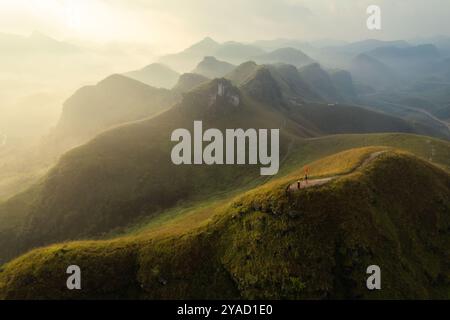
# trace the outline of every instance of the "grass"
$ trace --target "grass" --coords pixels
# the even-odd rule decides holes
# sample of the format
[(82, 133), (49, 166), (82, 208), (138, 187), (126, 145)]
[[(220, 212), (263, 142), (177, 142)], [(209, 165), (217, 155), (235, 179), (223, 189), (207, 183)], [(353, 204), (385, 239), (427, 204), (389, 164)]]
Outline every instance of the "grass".
[[(311, 169), (319, 175), (348, 173), (323, 186), (306, 189), (291, 195), (286, 194), (285, 186), (295, 174), (274, 180), (227, 201), (208, 203), (198, 209), (198, 215), (205, 215), (204, 223), (191, 222), (190, 228), (179, 228), (194, 217), (195, 209), (173, 213), (174, 221), (167, 220), (159, 227), (155, 224), (120, 238), (107, 240), (64, 243), (35, 250), (5, 265), (0, 273), (0, 298), (72, 298), (76, 299), (109, 298), (170, 298), (174, 299), (207, 298), (291, 299), (314, 298), (449, 298), (450, 274), (448, 255), (450, 219), (450, 174), (407, 153), (390, 150), (382, 154), (362, 168), (356, 169), (363, 159), (379, 148), (364, 148), (346, 152), (310, 164)], [(383, 271), (383, 291), (370, 292), (365, 287), (365, 267), (371, 264), (379, 264)], [(65, 289), (65, 267), (70, 264), (78, 264), (83, 270), (83, 290), (76, 292)]]
[[(204, 168), (195, 167), (175, 168), (160, 166), (158, 172), (153, 169), (155, 165), (167, 162), (158, 158), (148, 162), (159, 149), (149, 149), (142, 138), (131, 144), (126, 142), (137, 135), (132, 133), (114, 135), (116, 142), (106, 145), (95, 140), (90, 145), (66, 155), (48, 177), (30, 192), (22, 194), (0, 206), (0, 216), (3, 239), (0, 244), (3, 261), (36, 246), (73, 239), (108, 238), (144, 228), (167, 230), (173, 228), (183, 231), (183, 223), (189, 228), (207, 221), (211, 215), (208, 204), (217, 204), (268, 181), (259, 177), (257, 168), (227, 166)], [(308, 139), (298, 139), (293, 135), (284, 135), (282, 148), (280, 173), (274, 179), (283, 177), (297, 170), (293, 179), (303, 176), (303, 167), (308, 163), (351, 148), (378, 145), (403, 149), (423, 158), (432, 161), (446, 170), (450, 170), (450, 143), (441, 140), (421, 136), (395, 133), (391, 134), (350, 134)], [(29, 244), (15, 252), (24, 221), (36, 215), (37, 210), (52, 218), (38, 217), (33, 219), (33, 232), (40, 233), (26, 239)], [(332, 175), (331, 168), (336, 159), (322, 165), (324, 172), (316, 172), (316, 168), (311, 168), (310, 176)], [(145, 131), (142, 136), (154, 136), (154, 144), (164, 149), (164, 136)], [(140, 207), (142, 203), (157, 203), (151, 199), (158, 199), (159, 205)], [(110, 149), (124, 156), (110, 158)], [(177, 176), (176, 183), (164, 176)], [(102, 169), (95, 164), (102, 158)], [(128, 156), (136, 153), (135, 147), (142, 156)], [(266, 119), (273, 119), (269, 110)], [(105, 212), (109, 213), (113, 218), (105, 217)], [(88, 189), (96, 192), (86, 192), (86, 182)], [(117, 144), (130, 147), (118, 148)], [(350, 163), (339, 165), (352, 167)], [(132, 125), (133, 130), (137, 130), (136, 125)], [(179, 221), (171, 225), (170, 221)], [(196, 177), (195, 181), (188, 177)]]
[[(155, 217), (144, 219), (123, 232), (126, 235), (133, 235), (142, 233), (146, 235), (157, 236), (165, 236), (183, 233), (208, 223), (216, 211), (215, 208), (225, 206), (236, 198), (248, 191), (258, 186), (258, 184), (212, 197), (208, 201), (193, 202), (189, 205), (181, 206), (165, 211)], [(308, 164), (309, 175), (311, 179), (348, 174), (359, 167), (372, 153), (388, 149), (385, 147), (368, 147), (364, 148), (347, 150), (334, 155), (323, 158)], [(304, 167), (294, 170), (282, 178), (278, 178), (259, 187), (261, 189), (271, 189), (274, 184), (279, 184), (281, 180), (286, 186), (291, 183), (304, 176)], [(116, 233), (107, 237), (119, 236), (123, 233)]]
[[(124, 125), (101, 134), (87, 144), (73, 149), (61, 157), (60, 161), (42, 180), (26, 191), (0, 204), (0, 264), (5, 262), (33, 248), (63, 241), (85, 239), (102, 239), (143, 229), (164, 230), (176, 229), (180, 232), (208, 221), (214, 211), (211, 206), (225, 202), (234, 195), (242, 193), (272, 180), (281, 178), (297, 170), (296, 177), (303, 175), (301, 167), (314, 161), (351, 148), (377, 145), (404, 149), (449, 169), (450, 147), (448, 142), (420, 136), (400, 134), (342, 135), (300, 140), (299, 136), (318, 134), (317, 125), (301, 118), (301, 112), (295, 112), (296, 118), (287, 117), (288, 111), (275, 106), (263, 104), (247, 96), (246, 92), (240, 92), (242, 105), (238, 108), (228, 105), (227, 101), (219, 99), (213, 106), (209, 106), (211, 94), (217, 93), (217, 80), (213, 80), (186, 94), (182, 103), (156, 117)], [(173, 145), (168, 139), (175, 128), (191, 128), (195, 119), (203, 119), (204, 128), (281, 128), (280, 141), (280, 157), (282, 164), (279, 174), (272, 178), (261, 178), (258, 166), (174, 166), (170, 160), (170, 151)], [(333, 164), (349, 168), (360, 160), (352, 160), (342, 163), (334, 159), (311, 172), (312, 176), (333, 174)], [(345, 119), (336, 117), (330, 130), (336, 129)]]
[(383, 146), (390, 147), (407, 151), (444, 169), (450, 172), (450, 142), (430, 137), (411, 134), (395, 133), (376, 133), (374, 134), (350, 134), (334, 135), (308, 139), (304, 140), (295, 147), (291, 156), (289, 157), (281, 170), (285, 168), (288, 172), (291, 167), (299, 164), (299, 159), (301, 159), (301, 165), (347, 149), (374, 146)]

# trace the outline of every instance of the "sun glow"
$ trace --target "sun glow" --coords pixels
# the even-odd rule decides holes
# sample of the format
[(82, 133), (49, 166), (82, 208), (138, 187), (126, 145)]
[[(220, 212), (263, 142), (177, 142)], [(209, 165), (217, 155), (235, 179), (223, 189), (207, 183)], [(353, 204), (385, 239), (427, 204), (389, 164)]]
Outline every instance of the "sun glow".
[[(7, 31), (11, 30), (12, 33), (29, 33), (34, 30), (36, 30), (53, 35), (60, 38), (78, 37), (93, 40), (98, 40), (105, 41), (112, 40), (119, 34), (128, 31), (124, 26), (123, 17), (121, 17), (122, 12), (118, 12), (114, 7), (105, 5), (102, 1), (78, 0), (13, 0), (3, 1), (0, 1), (0, 30)], [(20, 24), (20, 28), (16, 27)]]

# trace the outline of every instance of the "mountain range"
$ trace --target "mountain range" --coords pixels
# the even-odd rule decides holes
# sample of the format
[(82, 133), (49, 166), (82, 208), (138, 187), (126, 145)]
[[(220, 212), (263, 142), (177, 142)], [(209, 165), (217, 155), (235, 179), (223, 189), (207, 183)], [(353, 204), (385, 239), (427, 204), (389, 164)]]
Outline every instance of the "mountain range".
[[(141, 69), (108, 76), (94, 85), (83, 86), (65, 101), (60, 119), (42, 145), (58, 148), (59, 159), (49, 170), (13, 196), (0, 202), (0, 299), (240, 299), (348, 299), (448, 298), (450, 266), (448, 257), (450, 214), (450, 133), (446, 123), (446, 60), (436, 46), (374, 40), (316, 48), (306, 43), (281, 40), (247, 44), (235, 42), (220, 43), (208, 38), (180, 52), (165, 56)], [(273, 177), (261, 176), (256, 165), (174, 165), (170, 158), (172, 131), (181, 128), (190, 129), (200, 119), (204, 128), (280, 129), (280, 171)], [(83, 270), (83, 291), (64, 290), (67, 264), (78, 264)], [(365, 288), (366, 267), (372, 263), (383, 267), (383, 290), (369, 291)], [(335, 65), (327, 64), (325, 57), (346, 57)], [(300, 181), (305, 174), (308, 167), (309, 181)]]

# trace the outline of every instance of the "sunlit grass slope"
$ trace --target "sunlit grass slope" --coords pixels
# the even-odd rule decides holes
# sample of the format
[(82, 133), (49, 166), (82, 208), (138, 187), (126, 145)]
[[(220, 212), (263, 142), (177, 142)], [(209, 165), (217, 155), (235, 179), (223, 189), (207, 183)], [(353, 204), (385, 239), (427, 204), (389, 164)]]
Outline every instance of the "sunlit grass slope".
[[(287, 193), (285, 187), (296, 179), (296, 173), (269, 182), (259, 187), (216, 205), (207, 205), (198, 211), (205, 210), (209, 218), (198, 224), (176, 230), (176, 220), (159, 227), (144, 229), (124, 237), (111, 240), (66, 243), (35, 250), (5, 265), (0, 273), (0, 298), (218, 298), (449, 298), (450, 286), (450, 269), (448, 248), (450, 244), (450, 175), (445, 171), (413, 155), (388, 148), (373, 147), (348, 151), (309, 164), (311, 172), (318, 176), (328, 175), (341, 176), (324, 185)], [(71, 292), (65, 288), (67, 265), (76, 264), (82, 268), (83, 290)], [(378, 264), (382, 269), (382, 291), (367, 291), (365, 283), (367, 265)], [(365, 159), (379, 150), (386, 150), (371, 161), (361, 166)]]
[[(24, 192), (0, 204), (0, 264), (34, 247), (62, 241), (101, 237), (111, 233), (116, 233), (136, 224), (140, 219), (156, 217), (163, 211), (176, 208), (189, 202), (204, 201), (218, 195), (253, 187), (265, 181), (259, 175), (259, 166), (175, 166), (170, 159), (171, 148), (175, 145), (169, 139), (174, 129), (185, 128), (192, 130), (194, 120), (202, 120), (204, 129), (217, 128), (223, 131), (227, 128), (280, 129), (280, 156), (283, 171), (288, 168), (284, 164), (302, 137), (316, 136), (335, 132), (336, 128), (343, 128), (348, 121), (350, 109), (342, 105), (327, 121), (328, 127), (315, 122), (322, 120), (302, 116), (302, 110), (292, 106), (288, 107), (272, 85), (276, 81), (265, 68), (239, 89), (224, 79), (216, 79), (200, 85), (183, 96), (183, 101), (167, 111), (152, 118), (126, 124), (104, 132), (86, 144), (73, 149), (62, 156), (58, 164), (47, 173), (40, 181)], [(358, 128), (349, 132), (380, 132), (388, 127), (394, 130), (402, 130), (401, 120), (378, 115), (362, 109), (351, 119), (355, 122), (373, 121), (377, 125), (368, 129)], [(218, 95), (218, 84), (225, 85), (227, 94), (222, 97)], [(317, 104), (318, 113), (328, 112)], [(234, 105), (232, 98), (239, 98), (239, 106)], [(297, 159), (307, 154), (303, 152)], [(341, 113), (348, 116), (335, 116)]]

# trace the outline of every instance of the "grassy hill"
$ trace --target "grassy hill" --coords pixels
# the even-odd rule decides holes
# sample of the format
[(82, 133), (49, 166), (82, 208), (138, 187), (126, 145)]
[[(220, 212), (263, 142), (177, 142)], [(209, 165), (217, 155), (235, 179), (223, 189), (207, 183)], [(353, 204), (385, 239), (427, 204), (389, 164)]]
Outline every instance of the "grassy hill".
[[(312, 176), (319, 177), (347, 173), (351, 171), (361, 163), (367, 154), (390, 148), (400, 149), (415, 155), (425, 161), (430, 162), (444, 170), (450, 173), (450, 144), (445, 141), (416, 135), (406, 134), (384, 133), (382, 134), (355, 134), (333, 135), (315, 138), (296, 140), (291, 143), (290, 152), (284, 159), (278, 175), (274, 178), (289, 176), (289, 179), (296, 179), (304, 174), (301, 168), (307, 165)], [(181, 204), (180, 206), (162, 212), (157, 216), (144, 219), (125, 231), (130, 234), (143, 231), (161, 235), (177, 233), (198, 225), (208, 220), (215, 207), (229, 203), (229, 197), (235, 194), (240, 194), (265, 182), (266, 181), (258, 181), (229, 192), (211, 196), (205, 201)], [(385, 146), (383, 147), (371, 147), (373, 146)], [(314, 166), (308, 165), (314, 162)], [(113, 233), (115, 237), (119, 233)], [(355, 152), (355, 148), (360, 149)]]
[[(33, 151), (11, 154), (9, 144), (0, 151), (0, 189), (10, 186), (21, 193), (0, 200), (0, 299), (72, 298), (77, 299), (119, 298), (158, 299), (338, 299), (397, 298), (450, 299), (450, 142), (416, 134), (447, 138), (447, 72), (436, 56), (427, 49), (392, 42), (388, 48), (370, 48), (384, 43), (371, 41), (320, 50), (342, 61), (332, 65), (342, 69), (341, 63), (347, 61), (353, 74), (342, 70), (325, 70), (308, 57), (321, 57), (290, 48), (281, 48), (269, 53), (252, 44), (229, 42), (221, 44), (207, 38), (181, 52), (160, 58), (173, 68), (191, 70), (205, 57), (196, 70), (208, 76), (191, 73), (181, 75), (159, 63), (128, 74), (110, 76), (95, 85), (83, 87), (65, 102), (61, 121), (42, 146)], [(280, 129), (280, 169), (276, 176), (260, 176), (260, 165), (174, 165), (171, 160), (171, 133), (180, 127), (191, 131), (195, 120), (203, 120), (203, 129)], [(381, 265), (383, 291), (366, 290), (366, 267), (373, 264)], [(73, 263), (82, 267), (82, 291), (66, 290), (66, 268)], [(302, 181), (303, 188), (296, 187), (304, 175), (306, 165), (309, 169), (309, 182)], [(70, 148), (54, 166), (54, 158)], [(259, 65), (249, 59), (277, 64)], [(173, 89), (155, 88), (148, 83)]]
[[(450, 269), (448, 256), (450, 216), (450, 174), (410, 154), (380, 147), (372, 147), (347, 151), (310, 164), (312, 176), (339, 176), (325, 185), (287, 193), (286, 187), (304, 172), (300, 166), (288, 175), (265, 184), (210, 209), (208, 219), (191, 228), (163, 234), (150, 230), (110, 240), (65, 243), (35, 250), (5, 265), (0, 273), (0, 299), (43, 298), (154, 298), (158, 299), (245, 298), (255, 299), (352, 298), (422, 298), (449, 299)], [(66, 267), (75, 263), (82, 268), (83, 291), (70, 291), (65, 289)], [(365, 288), (366, 267), (372, 264), (380, 265), (382, 272), (382, 290), (370, 291)], [(381, 149), (385, 151), (367, 163), (364, 159)]]
[[(138, 218), (174, 206), (180, 201), (196, 198), (203, 198), (211, 194), (235, 188), (259, 177), (259, 166), (175, 166), (170, 159), (170, 150), (176, 144), (169, 141), (172, 131), (179, 128), (192, 129), (194, 119), (203, 119), (204, 129), (211, 127), (222, 129), (229, 128), (276, 128), (282, 123), (282, 115), (243, 97), (241, 105), (237, 108), (227, 100), (219, 98), (211, 105), (211, 97), (217, 97), (218, 79), (184, 95), (183, 102), (159, 116), (113, 129), (98, 136), (86, 145), (73, 149), (62, 157), (57, 165), (37, 184), (28, 191), (18, 195), (0, 206), (0, 216), (1, 258), (10, 257), (27, 248), (52, 242), (98, 235), (129, 224)], [(287, 151), (287, 140), (291, 138), (288, 133), (282, 133), (280, 150), (281, 158)], [(227, 89), (238, 94), (238, 90), (226, 82)], [(291, 125), (294, 134), (298, 130)]]
[[(204, 128), (280, 128), (280, 159), (282, 163), (288, 161), (290, 154), (294, 154), (300, 138), (346, 131), (342, 129), (349, 117), (336, 115), (350, 111), (355, 113), (351, 121), (370, 119), (381, 126), (348, 128), (348, 132), (362, 133), (386, 130), (385, 125), (392, 125), (398, 121), (372, 112), (341, 106), (335, 111), (327, 111), (325, 106), (316, 105), (310, 107), (312, 114), (321, 110), (336, 116), (327, 117), (327, 124), (321, 124), (322, 119), (311, 116), (305, 111), (308, 107), (291, 106), (287, 108), (281, 108), (271, 100), (271, 95), (259, 102), (249, 97), (251, 93), (259, 90), (267, 93), (265, 77), (276, 81), (266, 72), (261, 80), (257, 76), (239, 89), (224, 79), (213, 80), (184, 95), (183, 102), (155, 117), (121, 126), (103, 133), (88, 143), (65, 154), (48, 174), (30, 189), (0, 204), (0, 261), (5, 261), (31, 248), (60, 241), (97, 237), (131, 226), (143, 218), (155, 218), (166, 210), (187, 202), (202, 201), (218, 194), (256, 185), (264, 181), (259, 174), (259, 166), (175, 166), (170, 160), (170, 151), (173, 145), (170, 141), (172, 131), (179, 128), (191, 129), (194, 120), (203, 119)], [(217, 97), (218, 82), (223, 84), (228, 92), (225, 97)], [(236, 106), (229, 98), (239, 96), (240, 105)], [(400, 121), (398, 130), (402, 130)]]

